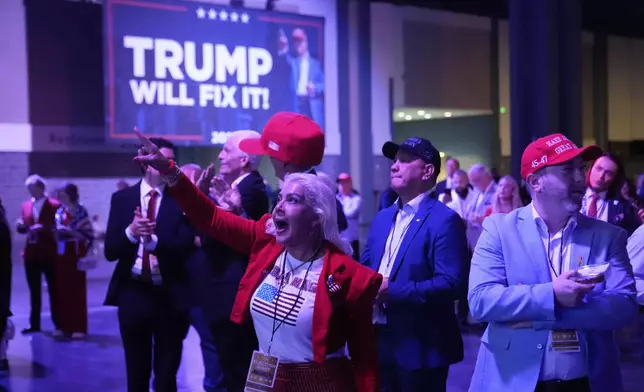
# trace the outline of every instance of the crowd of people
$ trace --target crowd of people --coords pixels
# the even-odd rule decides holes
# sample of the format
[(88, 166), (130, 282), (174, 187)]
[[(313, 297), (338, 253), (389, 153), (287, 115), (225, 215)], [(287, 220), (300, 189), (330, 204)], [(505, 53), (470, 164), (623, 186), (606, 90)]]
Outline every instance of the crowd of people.
[[(486, 166), (477, 163), (464, 172), (455, 157), (446, 158), (445, 180), (438, 182), (442, 164), (438, 149), (427, 139), (413, 136), (402, 143), (385, 142), (381, 153), (391, 160), (390, 187), (381, 196), (381, 209), (371, 224), (364, 246), (360, 247), (359, 222), (361, 200), (347, 172), (333, 180), (313, 168), (322, 162), (325, 144), (324, 131), (304, 115), (282, 112), (269, 119), (262, 133), (243, 131), (232, 133), (219, 155), (219, 170), (194, 164), (178, 165), (173, 143), (135, 131), (143, 144), (134, 159), (141, 166), (142, 180), (113, 193), (103, 247), (106, 259), (116, 262), (104, 304), (116, 307), (125, 358), (128, 391), (168, 391), (177, 391), (176, 376), (182, 357), (183, 341), (192, 325), (199, 335), (205, 371), (203, 386), (206, 391), (354, 392), (446, 391), (450, 366), (464, 360), (463, 327), (484, 328), (470, 390), (474, 392), (523, 391), (623, 391), (619, 363), (623, 350), (615, 336), (634, 325), (639, 305), (644, 305), (644, 210), (619, 158), (594, 146), (580, 148), (560, 133), (534, 140), (523, 152), (520, 183), (510, 176), (498, 178)], [(87, 333), (86, 287), (83, 264), (95, 238), (92, 225), (74, 184), (67, 184), (48, 197), (44, 178), (31, 175), (25, 183), (32, 199), (24, 203), (16, 231), (26, 236), (24, 259), (31, 296), (31, 319), (23, 334), (40, 332), (40, 278), (46, 276), (56, 334), (77, 338)], [(268, 156), (281, 185), (274, 202), (258, 169), (262, 156)], [(5, 331), (10, 313), (5, 282), (0, 293), (0, 330)], [(10, 225), (2, 218), (0, 241), (9, 236)]]

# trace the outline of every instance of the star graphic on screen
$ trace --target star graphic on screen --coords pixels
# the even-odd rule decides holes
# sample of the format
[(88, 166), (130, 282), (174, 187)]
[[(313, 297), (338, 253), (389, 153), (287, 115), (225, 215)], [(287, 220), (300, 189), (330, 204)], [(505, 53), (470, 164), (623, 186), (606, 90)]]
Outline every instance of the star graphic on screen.
[(250, 18), (248, 14), (244, 13), (241, 15), (241, 19), (242, 23), (248, 23)]
[(228, 13), (224, 10), (222, 10), (219, 14), (220, 20), (224, 21), (228, 20)]
[(210, 9), (208, 13), (208, 15), (209, 19), (213, 20), (216, 19), (217, 15), (217, 13), (214, 9)]
[(202, 8), (201, 7), (197, 9), (196, 13), (198, 18), (202, 18), (203, 19), (205, 17), (206, 11)]
[(237, 22), (239, 20), (239, 16), (236, 12), (232, 12), (230, 15), (230, 20), (233, 22)]

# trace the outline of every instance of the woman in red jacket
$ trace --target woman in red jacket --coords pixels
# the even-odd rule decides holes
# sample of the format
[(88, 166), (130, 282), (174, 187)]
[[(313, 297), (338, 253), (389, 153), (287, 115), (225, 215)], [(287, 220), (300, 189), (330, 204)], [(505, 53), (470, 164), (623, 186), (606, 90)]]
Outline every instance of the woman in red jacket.
[(257, 222), (239, 217), (219, 208), (184, 176), (173, 162), (166, 159), (150, 141), (138, 133), (144, 147), (136, 159), (157, 169), (165, 176), (170, 192), (190, 220), (197, 228), (223, 243), (250, 256), (248, 267), (240, 283), (230, 319), (236, 323), (253, 322), (259, 342), (259, 351), (254, 353), (247, 382), (248, 387), (263, 390), (290, 392), (374, 392), (378, 390), (378, 354), (372, 320), (373, 303), (383, 277), (351, 259), (352, 247), (338, 234), (335, 195), (332, 182), (327, 177), (311, 174), (292, 174), (287, 176), (272, 216), (268, 214)]

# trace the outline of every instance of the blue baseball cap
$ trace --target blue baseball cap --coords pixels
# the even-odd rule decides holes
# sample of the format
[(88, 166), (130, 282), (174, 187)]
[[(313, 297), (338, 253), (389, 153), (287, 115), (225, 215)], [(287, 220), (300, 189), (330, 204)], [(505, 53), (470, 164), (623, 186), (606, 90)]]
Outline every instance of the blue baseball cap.
[(395, 160), (397, 152), (400, 150), (404, 151), (421, 159), (427, 163), (433, 165), (436, 173), (440, 173), (441, 162), (440, 153), (432, 144), (429, 140), (423, 138), (411, 137), (399, 145), (390, 141), (385, 143), (382, 148), (382, 152), (385, 157), (392, 160)]

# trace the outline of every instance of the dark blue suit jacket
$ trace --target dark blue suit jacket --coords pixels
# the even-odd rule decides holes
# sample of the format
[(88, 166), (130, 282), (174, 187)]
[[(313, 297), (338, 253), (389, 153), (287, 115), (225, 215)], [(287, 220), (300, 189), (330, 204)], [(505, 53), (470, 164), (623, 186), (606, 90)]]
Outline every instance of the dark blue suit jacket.
[[(388, 285), (388, 300), (385, 309), (389, 329), (394, 338), (387, 350), (392, 351), (399, 366), (409, 370), (444, 366), (461, 361), (463, 357), (463, 344), (454, 308), (454, 301), (463, 298), (467, 292), (468, 270), (468, 252), (464, 223), (456, 213), (434, 198), (426, 197), (421, 203), (403, 239), (394, 262)], [(398, 204), (378, 212), (373, 222), (361, 261), (365, 265), (378, 272), (389, 233), (398, 211)]]
[(640, 224), (636, 209), (632, 203), (620, 197), (618, 198), (610, 199), (606, 199), (606, 203), (608, 203), (607, 222), (613, 224), (626, 230), (628, 236), (632, 235), (635, 230), (640, 226)]
[[(195, 250), (194, 241), (196, 233), (166, 187), (156, 219), (157, 225), (155, 232), (158, 238), (158, 244), (154, 253), (158, 260), (163, 282), (162, 286), (167, 290), (173, 306), (178, 310), (188, 310), (189, 304), (189, 284), (185, 262)], [(108, 261), (118, 261), (109, 285), (104, 305), (119, 306), (119, 293), (122, 285), (131, 279), (131, 271), (136, 259), (138, 244), (132, 244), (128, 239), (125, 232), (132, 220), (135, 209), (140, 206), (140, 182), (135, 185), (117, 192), (112, 195), (105, 240), (105, 256)]]

